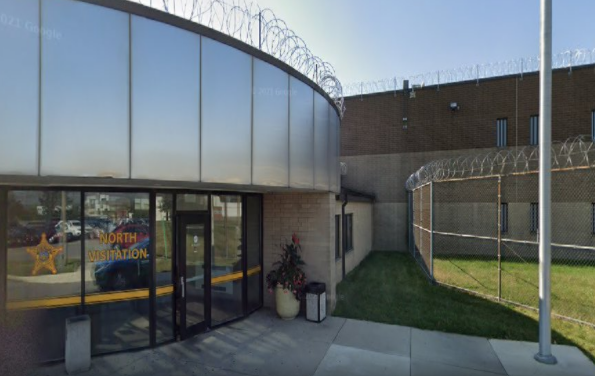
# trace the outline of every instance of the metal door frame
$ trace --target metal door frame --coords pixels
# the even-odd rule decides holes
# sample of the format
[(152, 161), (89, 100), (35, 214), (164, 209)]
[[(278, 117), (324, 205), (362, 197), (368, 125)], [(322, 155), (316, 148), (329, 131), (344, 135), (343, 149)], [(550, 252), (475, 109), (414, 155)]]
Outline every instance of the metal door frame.
[[(183, 340), (205, 331), (210, 327), (211, 313), (211, 222), (209, 213), (186, 213), (176, 215), (176, 282), (177, 290), (175, 307), (179, 312), (179, 321), (177, 324), (177, 333), (180, 337)], [(204, 321), (189, 328), (186, 327), (186, 255), (185, 236), (184, 227), (189, 224), (203, 224), (205, 229), (204, 277)]]

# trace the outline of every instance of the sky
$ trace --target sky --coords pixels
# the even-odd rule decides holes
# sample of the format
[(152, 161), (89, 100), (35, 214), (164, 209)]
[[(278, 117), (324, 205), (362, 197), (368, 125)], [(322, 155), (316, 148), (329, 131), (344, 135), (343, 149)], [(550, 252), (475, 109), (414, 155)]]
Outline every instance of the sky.
[[(261, 7), (272, 9), (278, 18), (283, 19), (294, 32), (304, 40), (312, 52), (334, 66), (337, 76), (343, 84), (395, 77), (404, 77), (439, 70), (539, 56), (539, 0), (306, 0), (255, 0)], [(591, 50), (595, 49), (595, 0), (553, 0), (553, 53), (562, 52), (570, 49), (587, 48)]]

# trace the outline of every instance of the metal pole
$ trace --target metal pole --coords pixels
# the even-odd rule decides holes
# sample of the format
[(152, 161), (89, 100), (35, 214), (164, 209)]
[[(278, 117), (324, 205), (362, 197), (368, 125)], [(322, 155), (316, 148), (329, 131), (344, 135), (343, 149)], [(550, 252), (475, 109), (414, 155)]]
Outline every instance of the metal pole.
[[(64, 231), (62, 231), (61, 238), (61, 245), (63, 250), (61, 260), (61, 265), (64, 266), (68, 263), (68, 252), (67, 233)], [(63, 225), (63, 229), (67, 228), (66, 227), (66, 219), (67, 221), (66, 209), (67, 201), (66, 196), (66, 192), (62, 190), (61, 195), (61, 218)], [(81, 236), (85, 236), (84, 227), (81, 230)]]
[(420, 212), (419, 217), (420, 221), (419, 236), (419, 248), (418, 253), (423, 256), (423, 227), (423, 187), (419, 188), (420, 192), (419, 197), (420, 195)]
[(434, 279), (433, 268), (434, 265), (433, 260), (434, 238), (434, 233), (433, 229), (434, 227), (433, 198), (433, 182), (434, 181), (430, 182), (430, 216), (430, 275), (432, 280)]
[(502, 220), (501, 189), (501, 178), (499, 175), (498, 180), (498, 195), (497, 200), (498, 204), (498, 227), (497, 242), (498, 264), (498, 301), (502, 300), (501, 299), (502, 293), (502, 280), (501, 257), (501, 244), (502, 224)]
[(410, 191), (408, 195), (409, 207), (408, 212), (409, 210), (409, 249), (412, 255), (414, 255), (415, 254), (414, 249), (414, 235), (415, 237), (414, 230), (414, 210), (413, 191)]
[(551, 288), (550, 284), (551, 280), (550, 272), (551, 266), (551, 123), (552, 111), (551, 107), (552, 85), (552, 0), (541, 0), (540, 23), (540, 106), (539, 129), (539, 229), (539, 299), (539, 351), (534, 358), (539, 362), (547, 364), (556, 364), (557, 360), (551, 353)]

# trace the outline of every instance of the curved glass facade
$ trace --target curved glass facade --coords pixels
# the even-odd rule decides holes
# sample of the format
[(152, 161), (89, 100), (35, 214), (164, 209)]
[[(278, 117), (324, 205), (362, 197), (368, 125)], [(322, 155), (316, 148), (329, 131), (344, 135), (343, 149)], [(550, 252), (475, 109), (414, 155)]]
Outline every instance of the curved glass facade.
[(197, 183), (214, 184), (227, 188), (237, 185), (260, 187), (281, 187), (338, 192), (338, 150), (333, 143), (337, 139), (339, 118), (333, 103), (305, 78), (293, 77), (290, 69), (279, 62), (273, 64), (258, 58), (259, 51), (249, 49), (240, 42), (220, 41), (200, 34), (200, 24), (195, 31), (188, 25), (152, 9), (139, 8), (164, 22), (83, 1), (67, 0), (38, 1), (28, 0), (7, 0), (0, 3), (2, 18), (0, 46), (5, 53), (0, 66), (0, 174), (22, 175), (40, 178), (60, 178), (81, 177)]
[(0, 258), (0, 298), (1, 308), (10, 322), (20, 322), (35, 337), (40, 362), (64, 358), (65, 319), (84, 313), (91, 317), (93, 355), (151, 346), (181, 338), (244, 316), (262, 306), (262, 193), (275, 189), (339, 192), (338, 156), (339, 118), (333, 103), (318, 86), (283, 63), (229, 37), (146, 7), (125, 2), (70, 0), (4, 0), (0, 2), (0, 49), (5, 52), (0, 60)]
[(262, 306), (262, 197), (255, 194), (224, 194), (159, 192), (139, 191), (0, 189), (1, 202), (6, 202), (7, 211), (1, 216), (0, 231), (7, 236), (0, 248), (0, 254), (6, 253), (6, 315), (8, 319), (29, 320), (25, 326), (34, 331), (40, 347), (38, 358), (41, 362), (63, 358), (65, 338), (64, 322), (66, 318), (86, 313), (91, 317), (92, 353), (97, 354), (146, 347), (173, 340), (177, 332), (185, 338), (185, 324), (198, 324), (202, 328), (213, 327), (244, 316)]

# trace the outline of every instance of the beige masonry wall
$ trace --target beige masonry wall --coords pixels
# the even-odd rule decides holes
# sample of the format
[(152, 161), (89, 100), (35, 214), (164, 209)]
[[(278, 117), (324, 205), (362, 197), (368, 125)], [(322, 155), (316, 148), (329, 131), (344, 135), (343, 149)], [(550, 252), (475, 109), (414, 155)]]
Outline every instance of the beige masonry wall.
[[(345, 208), (345, 214), (353, 214), (353, 238), (354, 250), (348, 251), (345, 256), (346, 270), (346, 274), (353, 270), (369, 253), (372, 249), (373, 245), (373, 235), (374, 205), (370, 202), (349, 202)], [(342, 258), (339, 258), (334, 261), (336, 280), (338, 284), (342, 279)], [(341, 201), (337, 201), (335, 215), (341, 215), (342, 211), (342, 205)], [(340, 243), (342, 242), (341, 227), (339, 229)]]
[[(263, 253), (264, 276), (272, 269), (272, 264), (277, 261), (281, 245), (291, 241), (291, 237), (294, 232), (299, 237), (303, 252), (302, 257), (306, 264), (304, 268), (308, 281), (325, 282), (327, 287), (327, 310), (332, 313), (335, 303), (335, 266), (334, 262), (335, 254), (335, 233), (334, 218), (336, 207), (336, 199), (334, 193), (266, 193), (263, 198), (263, 222), (264, 226)], [(274, 307), (274, 295), (269, 293), (266, 289), (266, 278), (265, 283), (264, 307)]]
[(348, 166), (348, 174), (341, 177), (343, 186), (353, 189), (374, 194), (376, 198), (373, 213), (373, 249), (385, 251), (400, 251), (404, 252), (408, 250), (407, 221), (407, 192), (405, 188), (405, 183), (409, 176), (425, 164), (438, 159), (447, 159), (464, 155), (484, 154), (496, 149), (473, 149), (469, 150), (455, 150), (390, 154), (343, 156), (339, 159)]

